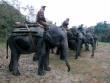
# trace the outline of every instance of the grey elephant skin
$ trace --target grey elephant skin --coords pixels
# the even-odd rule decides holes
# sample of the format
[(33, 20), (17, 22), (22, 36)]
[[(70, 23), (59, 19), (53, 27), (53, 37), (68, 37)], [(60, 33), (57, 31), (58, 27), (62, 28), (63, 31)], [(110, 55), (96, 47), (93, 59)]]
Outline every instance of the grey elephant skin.
[[(56, 47), (60, 48), (60, 59), (64, 61), (65, 61), (65, 63), (68, 69), (69, 72), (70, 70), (70, 66), (67, 59), (68, 52), (68, 48), (67, 35), (65, 31), (58, 27), (54, 25), (50, 25), (49, 29), (45, 31), (42, 28), (38, 27), (33, 27), (37, 29), (34, 30), (30, 30), (34, 32), (31, 32), (31, 33), (24, 30), (25, 32), (25, 33), (20, 31), (20, 32), (16, 30), (8, 37), (7, 42), (7, 57), (8, 55), (8, 45), (11, 51), (11, 58), (9, 66), (9, 71), (13, 73), (12, 74), (17, 76), (20, 75), (19, 67), (19, 63), (18, 62), (21, 55), (22, 54), (29, 54), (34, 52), (35, 53), (34, 58), (37, 57), (39, 57), (38, 64), (38, 70), (37, 74), (40, 75), (45, 75), (45, 71), (49, 71), (52, 69), (49, 66), (49, 60), (50, 48)], [(29, 28), (31, 29), (31, 27)]]

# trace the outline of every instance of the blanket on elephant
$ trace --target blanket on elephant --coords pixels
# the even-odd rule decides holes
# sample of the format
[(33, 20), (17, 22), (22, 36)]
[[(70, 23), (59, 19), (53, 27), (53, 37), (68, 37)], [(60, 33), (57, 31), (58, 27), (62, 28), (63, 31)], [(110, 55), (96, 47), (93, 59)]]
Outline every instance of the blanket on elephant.
[(38, 36), (43, 37), (43, 35), (44, 29), (40, 27), (29, 27), (29, 31), (28, 28), (24, 27), (20, 28), (15, 28), (12, 30), (12, 34), (10, 35), (16, 36), (20, 35), (21, 36), (25, 36), (30, 34), (30, 32), (32, 36)]

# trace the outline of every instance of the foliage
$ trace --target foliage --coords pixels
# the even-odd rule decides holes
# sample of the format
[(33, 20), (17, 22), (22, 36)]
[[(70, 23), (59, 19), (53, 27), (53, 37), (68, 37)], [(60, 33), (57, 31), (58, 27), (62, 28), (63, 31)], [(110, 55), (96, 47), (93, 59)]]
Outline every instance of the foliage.
[[(18, 9), (13, 6), (16, 4), (11, 5), (5, 1), (1, 0), (0, 3), (0, 42), (2, 40), (3, 41), (7, 38), (5, 38), (8, 32), (9, 34), (10, 32), (13, 28), (13, 24), (17, 21), (24, 22), (25, 18), (25, 16), (20, 13), (19, 9)], [(94, 30), (97, 36), (98, 36), (98, 40), (102, 42), (110, 42), (110, 24), (105, 21), (103, 22), (99, 22), (95, 25), (97, 26), (94, 26)], [(28, 5), (28, 7), (24, 7), (24, 10), (28, 9), (30, 13), (31, 15), (33, 10), (34, 11), (32, 6), (29, 7)], [(47, 19), (50, 24), (53, 22), (51, 21), (50, 21)], [(12, 1), (17, 1), (15, 0), (14, 0)], [(17, 7), (19, 8), (21, 6)], [(33, 16), (32, 14), (31, 16)]]
[(13, 27), (12, 27), (15, 22), (18, 21), (24, 21), (24, 16), (15, 8), (6, 2), (4, 1), (0, 1), (0, 40), (5, 37), (6, 37), (7, 30), (9, 33), (10, 31)]
[(101, 22), (97, 23), (94, 29), (96, 34), (97, 34), (99, 41), (104, 42), (110, 42), (110, 24), (105, 21), (103, 22)]

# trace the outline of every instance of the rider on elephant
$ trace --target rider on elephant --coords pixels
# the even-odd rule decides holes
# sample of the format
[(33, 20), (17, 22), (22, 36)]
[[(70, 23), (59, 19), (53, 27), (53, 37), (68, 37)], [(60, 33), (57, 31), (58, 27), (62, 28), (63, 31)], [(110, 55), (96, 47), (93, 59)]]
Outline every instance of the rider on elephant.
[(40, 26), (46, 29), (48, 26), (47, 22), (46, 21), (44, 13), (45, 11), (46, 6), (42, 6), (40, 10), (38, 12), (36, 18), (37, 18), (36, 21)]
[(69, 18), (66, 18), (66, 20), (64, 20), (61, 26), (67, 30), (68, 30), (69, 20)]
[(83, 24), (81, 24), (78, 28), (78, 29), (85, 37), (86, 33), (84, 29)]

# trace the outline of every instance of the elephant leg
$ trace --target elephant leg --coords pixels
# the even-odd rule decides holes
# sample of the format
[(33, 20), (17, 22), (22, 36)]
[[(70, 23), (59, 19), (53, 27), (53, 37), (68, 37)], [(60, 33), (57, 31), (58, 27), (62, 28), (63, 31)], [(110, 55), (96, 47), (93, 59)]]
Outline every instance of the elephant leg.
[(92, 48), (92, 52), (91, 57), (93, 58), (94, 57), (94, 53), (95, 47), (94, 42), (91, 43)]
[(67, 59), (68, 51), (68, 44), (67, 40), (64, 40), (64, 44), (62, 41), (60, 52), (60, 59), (64, 61), (68, 69), (68, 73), (70, 71), (70, 67), (69, 63)]
[(43, 40), (43, 38), (38, 38), (37, 43), (36, 51), (33, 57), (33, 61), (35, 61), (39, 60), (39, 56), (41, 49), (42, 43), (41, 43)]
[(46, 44), (46, 52), (44, 58), (45, 56), (44, 61), (44, 70), (49, 71), (52, 69), (49, 67), (49, 54), (50, 50), (48, 46)]
[(82, 56), (80, 55), (82, 42), (79, 38), (78, 43), (76, 43), (77, 47), (76, 45), (76, 54), (75, 59), (78, 59), (78, 56)]
[(45, 45), (46, 44), (42, 43), (42, 47), (38, 56), (39, 56), (38, 67), (38, 75), (42, 75), (40, 76), (45, 75), (44, 65), (45, 63), (45, 52), (46, 48), (45, 50)]
[(76, 49), (75, 59), (78, 59), (78, 51), (76, 46), (75, 50)]
[(9, 69), (12, 73), (12, 74), (17, 76), (21, 74), (20, 73), (18, 67), (19, 66), (18, 61), (20, 56), (21, 55), (17, 54), (18, 53), (14, 51), (14, 52), (11, 53), (11, 60), (9, 65)]
[(96, 50), (96, 45), (97, 41), (95, 39), (94, 41), (94, 47), (95, 45), (94, 49)]
[(9, 42), (9, 46), (11, 51), (11, 58), (9, 66), (9, 71), (11, 71), (13, 75), (17, 75), (15, 76), (20, 75), (20, 73), (18, 67), (19, 66), (18, 62), (20, 55), (18, 52), (16, 44), (14, 40), (13, 41), (13, 36), (11, 39), (10, 37), (8, 44)]

